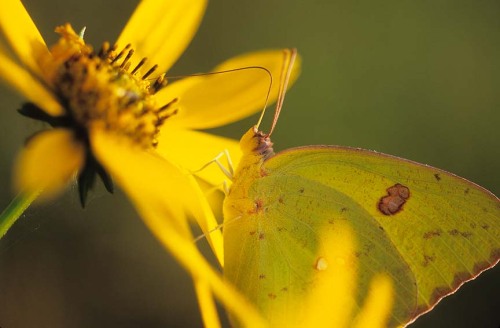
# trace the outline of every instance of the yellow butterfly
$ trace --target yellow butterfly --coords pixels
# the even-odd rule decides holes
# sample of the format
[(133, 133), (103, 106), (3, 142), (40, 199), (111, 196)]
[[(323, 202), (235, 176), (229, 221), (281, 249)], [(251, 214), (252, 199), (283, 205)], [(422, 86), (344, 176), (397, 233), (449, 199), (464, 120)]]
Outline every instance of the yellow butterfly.
[[(307, 325), (307, 317), (297, 300), (304, 299), (317, 284), (319, 279), (333, 279), (344, 269), (355, 275), (356, 291), (352, 296), (355, 310), (350, 314), (354, 318), (368, 293), (370, 280), (382, 273), (391, 279), (394, 292), (394, 303), (387, 326), (406, 325), (433, 308), (441, 299), (457, 290), (460, 286), (498, 263), (500, 256), (500, 203), (496, 196), (476, 184), (442, 170), (400, 158), (367, 150), (337, 146), (311, 146), (288, 149), (277, 154), (273, 152), (270, 136), (275, 126), (282, 106), (288, 78), (295, 56), (293, 49), (287, 56), (285, 74), (280, 83), (280, 96), (271, 130), (267, 135), (254, 126), (240, 140), (243, 155), (224, 203), (224, 276), (239, 288), (259, 309), (272, 326), (283, 325), (283, 318), (294, 318), (293, 326)], [(334, 253), (325, 251), (323, 244), (342, 240), (343, 231), (352, 231), (353, 239), (351, 252), (338, 259)], [(325, 308), (329, 304), (317, 304)]]

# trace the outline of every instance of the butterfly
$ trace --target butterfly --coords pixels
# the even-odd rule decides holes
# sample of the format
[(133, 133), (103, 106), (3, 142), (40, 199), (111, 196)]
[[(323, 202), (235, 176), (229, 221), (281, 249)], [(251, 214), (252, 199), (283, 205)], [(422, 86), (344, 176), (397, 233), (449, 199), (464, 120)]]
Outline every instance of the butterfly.
[[(299, 301), (307, 298), (320, 281), (335, 280), (341, 270), (350, 272), (355, 278), (355, 290), (351, 296), (354, 311), (349, 315), (354, 318), (361, 308), (370, 291), (370, 282), (381, 273), (391, 280), (393, 300), (387, 326), (405, 326), (433, 308), (442, 298), (454, 292), (464, 283), (497, 264), (500, 258), (500, 203), (497, 197), (478, 185), (445, 171), (408, 160), (368, 150), (338, 146), (310, 146), (288, 149), (279, 153), (274, 153), (270, 136), (275, 127), (283, 102), (288, 78), (296, 53), (291, 49), (286, 57), (274, 119), (269, 133), (261, 132), (258, 127), (262, 119), (241, 138), (240, 143), (243, 155), (233, 177), (233, 182), (224, 201), (224, 276), (232, 283), (257, 307), (272, 326), (283, 325), (288, 317), (297, 326), (307, 325), (307, 317)], [(352, 235), (351, 246), (342, 256), (335, 254), (335, 246), (328, 248), (324, 246), (342, 242), (345, 231)], [(328, 300), (322, 299), (318, 305), (328, 309)]]

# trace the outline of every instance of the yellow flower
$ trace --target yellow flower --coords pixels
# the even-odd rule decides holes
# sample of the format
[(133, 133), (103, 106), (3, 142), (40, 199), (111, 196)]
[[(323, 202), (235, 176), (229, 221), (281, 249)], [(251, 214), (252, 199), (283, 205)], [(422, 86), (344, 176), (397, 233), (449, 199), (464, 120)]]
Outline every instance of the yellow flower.
[[(113, 188), (111, 177), (129, 196), (150, 229), (195, 278), (200, 286), (207, 283), (218, 290), (226, 288), (198, 252), (193, 243), (186, 216), (192, 214), (205, 232), (215, 227), (216, 223), (205, 197), (191, 172), (201, 167), (224, 149), (228, 149), (237, 162), (240, 150), (236, 141), (193, 130), (212, 128), (232, 122), (254, 113), (264, 105), (270, 77), (262, 70), (257, 69), (216, 75), (189, 77), (168, 85), (165, 73), (188, 45), (200, 22), (206, 6), (206, 0), (142, 0), (114, 45), (106, 42), (98, 49), (85, 43), (83, 30), (77, 35), (69, 24), (58, 27), (59, 41), (49, 49), (33, 21), (19, 0), (3, 0), (0, 15), (0, 28), (11, 49), (0, 48), (0, 77), (29, 100), (21, 107), (20, 114), (46, 122), (52, 127), (36, 134), (30, 138), (15, 164), (15, 187), (27, 195), (27, 204), (40, 192), (45, 197), (57, 194), (77, 176), (82, 204), (98, 175), (110, 192)], [(262, 66), (277, 76), (282, 64), (282, 51), (259, 52), (235, 57), (214, 69), (218, 71), (251, 66)], [(209, 169), (196, 174), (203, 180), (212, 184), (220, 183), (220, 173)], [(209, 234), (209, 240), (218, 258), (222, 259), (221, 233)], [(243, 302), (233, 291), (222, 295), (224, 302), (236, 305)], [(272, 88), (270, 99), (277, 97), (277, 85)]]

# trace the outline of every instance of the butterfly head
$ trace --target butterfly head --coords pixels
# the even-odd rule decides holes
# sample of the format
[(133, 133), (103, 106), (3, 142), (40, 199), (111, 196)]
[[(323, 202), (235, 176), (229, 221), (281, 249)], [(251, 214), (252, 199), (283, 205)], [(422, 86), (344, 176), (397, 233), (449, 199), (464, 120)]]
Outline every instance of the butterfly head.
[(273, 144), (269, 136), (261, 131), (259, 131), (257, 127), (253, 125), (243, 136), (240, 140), (240, 147), (244, 155), (252, 155), (260, 157), (264, 159), (264, 160), (274, 155)]

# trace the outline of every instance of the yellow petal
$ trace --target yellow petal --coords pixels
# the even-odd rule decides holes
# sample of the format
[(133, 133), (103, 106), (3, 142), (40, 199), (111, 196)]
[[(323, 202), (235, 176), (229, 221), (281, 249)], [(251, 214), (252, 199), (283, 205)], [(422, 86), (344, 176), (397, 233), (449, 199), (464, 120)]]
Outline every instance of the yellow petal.
[[(224, 282), (221, 277), (207, 262), (195, 246), (186, 227), (185, 219), (181, 212), (188, 204), (193, 210), (199, 201), (200, 193), (189, 194), (189, 191), (194, 189), (192, 185), (186, 182), (186, 177), (193, 178), (190, 174), (185, 174), (176, 167), (165, 160), (152, 154), (132, 148), (129, 144), (99, 130), (91, 130), (91, 141), (94, 153), (98, 159), (133, 201), (144, 222), (162, 244), (180, 263), (190, 274), (194, 280), (199, 280), (207, 283), (216, 297), (225, 305), (227, 309), (244, 320), (245, 326), (260, 327), (265, 325), (258, 313), (232, 286)], [(185, 203), (191, 199), (191, 203)]]
[(154, 64), (160, 65), (156, 71), (161, 73), (168, 70), (182, 53), (190, 42), (196, 31), (200, 23), (206, 8), (206, 0), (142, 0), (138, 6), (119, 37), (117, 43), (119, 47), (123, 47), (130, 43), (135, 52), (131, 67), (133, 68), (142, 58), (147, 57), (148, 61), (142, 72), (145, 72)]
[(184, 208), (188, 204), (194, 200), (190, 184), (186, 176), (176, 167), (167, 161), (132, 144), (127, 140), (94, 128), (90, 133), (92, 149), (99, 162), (105, 167), (112, 177), (125, 191), (138, 207), (148, 207), (151, 212), (158, 216), (165, 216), (166, 211), (174, 216), (167, 220), (175, 221), (175, 230), (182, 235), (189, 234)]
[(222, 249), (222, 237), (220, 233), (209, 234), (209, 230), (214, 228), (217, 224), (208, 204), (193, 175), (154, 153), (146, 152), (141, 148), (137, 148), (129, 144), (128, 140), (118, 138), (113, 135), (94, 128), (91, 132), (92, 149), (99, 161), (126, 192), (138, 208), (146, 207), (156, 217), (161, 217), (170, 220), (178, 233), (192, 238), (189, 231), (185, 213), (189, 213), (196, 219), (203, 231), (207, 234), (207, 238), (218, 258), (223, 258)]
[[(221, 170), (215, 163), (208, 166), (200, 171), (198, 170), (204, 166), (226, 149), (229, 153), (235, 169), (238, 165), (241, 154), (239, 143), (235, 140), (214, 135), (203, 132), (181, 129), (170, 128), (167, 124), (159, 135), (157, 151), (163, 156), (192, 172), (198, 171), (196, 175), (215, 186), (221, 186), (224, 181), (228, 179)], [(224, 155), (219, 160), (223, 165), (227, 167), (227, 160)]]
[(321, 259), (324, 263), (325, 269), (319, 270), (317, 276), (304, 297), (298, 298), (296, 306), (289, 308), (293, 310), (281, 313), (283, 324), (289, 323), (290, 327), (300, 327), (306, 324), (311, 327), (348, 327), (352, 317), (352, 311), (355, 306), (355, 300), (353, 296), (356, 292), (357, 262), (354, 252), (356, 242), (351, 228), (347, 225), (340, 225), (337, 231), (323, 231), (320, 240), (322, 240), (317, 253), (322, 255)]
[(15, 186), (17, 190), (29, 192), (35, 192), (39, 190), (43, 190), (42, 196), (52, 196), (63, 189), (72, 179), (77, 171), (81, 168), (84, 162), (84, 146), (78, 141), (74, 137), (71, 131), (64, 129), (55, 129), (39, 133), (30, 139), (26, 146), (21, 152), (17, 160), (15, 167)]
[(191, 275), (194, 280), (201, 280), (207, 283), (213, 293), (225, 307), (230, 312), (240, 319), (243, 326), (256, 328), (268, 326), (253, 306), (248, 303), (232, 286), (221, 278), (220, 274), (214, 271), (191, 241), (175, 232), (164, 218), (152, 216), (147, 208), (143, 208), (142, 215), (145, 222), (149, 228), (156, 236), (164, 246), (180, 263)]
[(54, 97), (54, 95), (41, 83), (36, 79), (27, 71), (19, 66), (0, 51), (0, 77), (20, 93), (34, 103), (40, 108), (44, 110), (49, 114), (53, 116), (58, 116), (63, 114), (63, 109)]
[(360, 312), (355, 319), (353, 327), (357, 328), (374, 327), (372, 328), (381, 327), (379, 328), (386, 327), (391, 315), (391, 311), (394, 301), (394, 293), (392, 281), (387, 275), (378, 275), (370, 283), (370, 290), (368, 295)]
[(21, 61), (33, 72), (41, 76), (39, 66), (37, 60), (38, 59), (49, 54), (48, 50), (42, 37), (27, 11), (19, 0), (3, 0), (0, 12), (0, 28)]
[(199, 305), (200, 307), (200, 311), (205, 328), (219, 328), (221, 327), (217, 311), (211, 290), (210, 289), (210, 285), (205, 281), (197, 278), (194, 282)]
[[(224, 181), (229, 182), (229, 178), (225, 176), (221, 169), (214, 163), (206, 165), (223, 151), (227, 150), (232, 161), (233, 168), (237, 167), (241, 155), (241, 151), (238, 142), (232, 139), (217, 136), (203, 132), (180, 129), (171, 129), (168, 125), (161, 133), (158, 139), (159, 143), (157, 148), (157, 152), (170, 161), (186, 169), (202, 180), (198, 180), (198, 186), (203, 187), (199, 192), (205, 197), (207, 202), (206, 206), (221, 213), (222, 198), (220, 196)], [(218, 228), (218, 223), (212, 215), (200, 215), (195, 218), (214, 251), (222, 267), (223, 265), (223, 249), (221, 232)], [(224, 154), (219, 160), (221, 164), (228, 168), (226, 155)]]
[[(170, 119), (171, 123), (181, 127), (193, 129), (202, 129), (213, 128), (237, 121), (261, 110), (264, 106), (270, 85), (269, 75), (263, 69), (247, 69), (238, 71), (198, 77), (190, 77), (167, 86), (157, 94), (160, 103), (166, 103), (175, 98), (179, 98), (179, 113)], [(284, 57), (283, 50), (268, 50), (241, 55), (233, 58), (216, 67), (213, 71), (222, 71), (245, 67), (256, 66), (264, 67), (271, 72), (273, 80), (269, 103), (275, 102), (279, 88), (279, 78), (283, 67)], [(297, 79), (300, 69), (300, 59), (298, 57), (290, 78), (290, 86)]]

